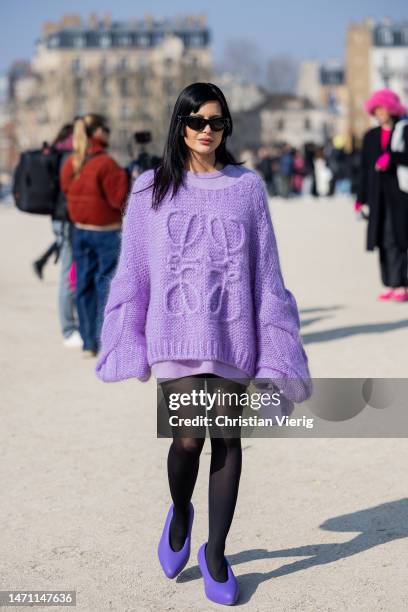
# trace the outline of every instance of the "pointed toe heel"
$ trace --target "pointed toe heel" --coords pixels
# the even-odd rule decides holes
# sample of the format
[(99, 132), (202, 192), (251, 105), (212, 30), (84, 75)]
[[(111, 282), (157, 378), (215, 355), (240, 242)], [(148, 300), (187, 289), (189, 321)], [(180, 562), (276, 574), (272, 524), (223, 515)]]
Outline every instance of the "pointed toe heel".
[(161, 538), (158, 547), (158, 555), (160, 563), (165, 574), (169, 578), (173, 578), (179, 574), (188, 562), (190, 556), (191, 542), (191, 534), (194, 515), (194, 507), (190, 501), (190, 510), (188, 530), (185, 542), (182, 548), (178, 551), (174, 551), (170, 545), (170, 525), (173, 514), (173, 504), (171, 505), (167, 515)]
[(239, 586), (237, 580), (227, 559), (226, 558), (228, 577), (225, 582), (220, 582), (213, 579), (208, 569), (205, 556), (206, 543), (203, 543), (199, 549), (197, 557), (199, 566), (203, 577), (206, 597), (213, 602), (226, 605), (233, 605), (237, 602), (239, 595)]

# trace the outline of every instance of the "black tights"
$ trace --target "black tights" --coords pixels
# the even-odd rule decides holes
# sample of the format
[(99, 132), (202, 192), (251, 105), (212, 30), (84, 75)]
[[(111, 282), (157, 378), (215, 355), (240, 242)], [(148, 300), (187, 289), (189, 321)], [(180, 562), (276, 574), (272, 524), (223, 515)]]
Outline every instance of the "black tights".
[[(237, 499), (242, 463), (240, 428), (234, 429), (234, 437), (229, 437), (232, 433), (220, 427), (209, 428), (211, 444), (211, 459), (208, 495), (209, 511), (209, 535), (206, 550), (206, 558), (209, 570), (214, 579), (224, 582), (227, 578), (227, 569), (224, 554), (226, 540), (232, 521)], [(184, 543), (188, 526), (189, 506), (198, 474), (200, 457), (205, 441), (205, 426), (194, 428), (194, 436), (188, 435), (186, 430), (173, 428), (173, 440), (170, 446), (167, 463), (169, 484), (174, 507), (173, 518), (170, 528), (170, 543), (173, 550), (180, 550)], [(162, 382), (162, 389), (167, 403), (170, 393), (185, 393), (190, 391), (204, 389), (204, 377), (207, 381), (207, 391), (212, 394), (218, 389), (224, 392), (241, 394), (246, 389), (245, 385), (210, 374), (202, 374)], [(242, 414), (242, 408), (223, 406), (216, 402), (213, 408), (207, 412), (202, 406), (195, 408), (194, 414), (206, 414), (214, 419), (216, 415), (238, 416)], [(192, 416), (193, 406), (181, 407), (177, 412), (179, 416)]]

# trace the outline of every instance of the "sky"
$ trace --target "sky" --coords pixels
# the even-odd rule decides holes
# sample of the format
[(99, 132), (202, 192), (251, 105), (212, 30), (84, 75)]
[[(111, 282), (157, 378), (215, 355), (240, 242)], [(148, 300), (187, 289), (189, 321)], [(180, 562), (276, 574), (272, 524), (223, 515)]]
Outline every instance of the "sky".
[(101, 15), (109, 11), (114, 19), (122, 20), (131, 17), (142, 17), (146, 12), (158, 17), (179, 14), (195, 14), (206, 13), (212, 36), (213, 57), (216, 62), (222, 59), (224, 45), (230, 40), (246, 38), (255, 42), (263, 55), (270, 57), (277, 55), (290, 55), (295, 59), (322, 59), (343, 58), (346, 26), (352, 21), (359, 21), (369, 16), (377, 20), (386, 17), (396, 20), (408, 20), (408, 0), (250, 0), (220, 0), (208, 2), (185, 0), (76, 0), (0, 0), (0, 72), (5, 71), (13, 60), (33, 57), (35, 40), (40, 36), (42, 23), (47, 20), (56, 21), (65, 13), (78, 13), (86, 17), (93, 11)]

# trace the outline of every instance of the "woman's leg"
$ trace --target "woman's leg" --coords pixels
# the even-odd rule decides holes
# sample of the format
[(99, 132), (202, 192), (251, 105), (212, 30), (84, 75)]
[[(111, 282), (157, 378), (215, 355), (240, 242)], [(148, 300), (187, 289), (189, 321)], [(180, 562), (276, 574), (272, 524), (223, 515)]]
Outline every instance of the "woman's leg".
[(59, 315), (61, 328), (64, 338), (69, 338), (73, 332), (78, 330), (78, 324), (76, 318), (75, 295), (70, 287), (68, 277), (70, 268), (73, 261), (71, 238), (71, 225), (67, 220), (63, 226), (63, 239), (60, 254), (60, 267), (59, 290), (59, 295), (58, 299), (59, 305)]
[(94, 281), (97, 269), (97, 258), (90, 242), (92, 235), (91, 231), (74, 227), (73, 240), (73, 255), (76, 262), (76, 300), (79, 323), (80, 333), (83, 340), (83, 350), (96, 350), (96, 326), (97, 306), (96, 291)]
[(381, 241), (379, 252), (381, 279), (384, 285), (393, 289), (402, 288), (408, 286), (407, 269), (407, 251), (399, 247), (396, 241), (389, 205), (385, 204), (384, 211)]
[[(205, 426), (193, 427), (177, 427), (172, 427), (173, 439), (169, 449), (167, 465), (169, 485), (174, 507), (172, 521), (170, 525), (170, 545), (175, 552), (183, 547), (188, 530), (189, 506), (198, 474), (200, 456), (205, 440), (206, 430)], [(161, 384), (167, 407), (169, 407), (169, 398), (171, 394), (190, 393), (194, 390), (198, 391), (205, 389), (205, 379), (201, 376), (189, 376), (162, 382)], [(180, 418), (188, 418), (205, 414), (205, 403), (197, 406), (190, 404), (186, 406), (182, 406), (175, 411), (169, 409), (169, 414), (176, 414)]]
[[(227, 568), (224, 556), (226, 540), (233, 519), (238, 493), (242, 462), (242, 455), (240, 431), (240, 425), (235, 426), (233, 430), (223, 426), (210, 427), (212, 453), (209, 483), (209, 535), (206, 550), (206, 559), (208, 568), (214, 579), (222, 582), (227, 580)], [(226, 397), (225, 403), (216, 400), (213, 417), (220, 415), (231, 417), (238, 417), (242, 415), (242, 408), (239, 401), (240, 394), (246, 392), (246, 385), (218, 377), (208, 377), (207, 382), (207, 390), (209, 394), (216, 393), (218, 389), (223, 393), (232, 394)], [(232, 401), (228, 401), (230, 396)]]
[(111, 231), (94, 231), (92, 237), (92, 242), (97, 258), (97, 266), (94, 278), (97, 304), (95, 331), (95, 340), (98, 351), (100, 347), (100, 337), (102, 326), (104, 309), (105, 307), (111, 280), (116, 268), (120, 252), (120, 246), (121, 234), (120, 230), (115, 230)]

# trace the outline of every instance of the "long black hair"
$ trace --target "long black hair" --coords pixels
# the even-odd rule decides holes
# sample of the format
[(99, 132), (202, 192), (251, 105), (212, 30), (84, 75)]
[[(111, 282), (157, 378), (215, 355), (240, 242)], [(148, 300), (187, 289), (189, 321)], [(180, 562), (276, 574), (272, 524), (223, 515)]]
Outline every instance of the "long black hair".
[(155, 168), (153, 182), (145, 189), (153, 187), (152, 198), (152, 208), (157, 208), (171, 186), (173, 186), (172, 197), (176, 194), (182, 182), (185, 163), (189, 155), (189, 150), (184, 141), (184, 125), (178, 120), (178, 115), (187, 115), (197, 112), (202, 105), (210, 101), (218, 101), (221, 107), (222, 116), (229, 119), (229, 126), (224, 130), (221, 142), (215, 151), (215, 157), (216, 163), (239, 165), (245, 163), (236, 161), (232, 153), (227, 150), (226, 141), (232, 132), (233, 126), (231, 115), (224, 94), (214, 83), (194, 82), (183, 89), (176, 100), (171, 119), (166, 143), (164, 149), (163, 158)]

